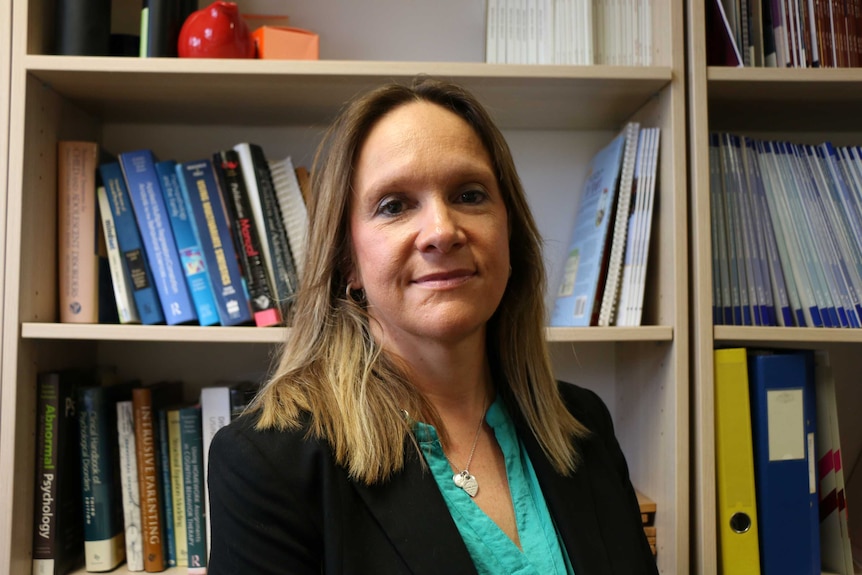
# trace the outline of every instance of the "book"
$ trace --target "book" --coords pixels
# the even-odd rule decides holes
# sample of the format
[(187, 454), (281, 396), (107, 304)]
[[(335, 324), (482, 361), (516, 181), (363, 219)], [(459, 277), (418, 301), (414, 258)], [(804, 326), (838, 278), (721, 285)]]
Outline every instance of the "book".
[(204, 485), (201, 407), (197, 405), (179, 409), (179, 418), (183, 473), (183, 480), (186, 521), (186, 528), (189, 575), (205, 575), (208, 557), (206, 545), (205, 526)]
[(740, 52), (721, 0), (706, 0), (706, 24), (707, 66), (722, 66), (743, 67), (743, 58)]
[(57, 0), (55, 8), (55, 16), (56, 38), (55, 53), (59, 55), (82, 56), (109, 56), (111, 24), (111, 0)]
[(222, 150), (213, 154), (213, 164), (220, 188), (223, 194), (235, 240), (235, 245), (240, 258), (240, 268), (243, 272), (255, 323), (259, 327), (278, 325), (281, 321), (278, 304), (273, 297), (272, 278), (265, 264), (262, 243), (255, 224), (248, 192), (243, 175), (245, 170), (240, 164), (239, 154), (233, 150)]
[(160, 407), (176, 403), (181, 400), (182, 388), (180, 382), (160, 382), (156, 384), (137, 387), (132, 390), (132, 403), (134, 410), (134, 429), (137, 446), (136, 452), (139, 486), (140, 490), (141, 526), (143, 539), (144, 569), (148, 572), (161, 572), (167, 567), (164, 555), (164, 516), (161, 503), (162, 496), (160, 492), (161, 478), (159, 466), (157, 424), (155, 412)]
[(143, 244), (148, 257), (167, 325), (175, 325), (196, 322), (197, 316), (179, 259), (179, 254), (168, 217), (159, 177), (155, 168), (155, 158), (151, 151), (145, 149), (119, 153), (119, 161), (126, 183)]
[(269, 166), (284, 227), (296, 267), (297, 276), (301, 280), (303, 271), (308, 231), (308, 213), (299, 178), (290, 156), (286, 156), (280, 160), (269, 161)]
[(60, 321), (64, 323), (99, 323), (99, 263), (97, 239), (98, 226), (96, 188), (96, 167), (98, 155), (98, 146), (95, 142), (83, 141), (61, 141), (57, 143), (58, 251), (58, 265)]
[(239, 154), (253, 215), (261, 241), (264, 259), (269, 275), (273, 280), (274, 294), (281, 308), (281, 314), (284, 318), (300, 285), (294, 259), (289, 243), (277, 200), (271, 173), (262, 148), (254, 143), (243, 142), (234, 146), (234, 150)]
[(101, 228), (104, 238), (111, 278), (111, 284), (119, 322), (123, 324), (137, 324), (141, 322), (134, 299), (132, 282), (127, 269), (123, 261), (123, 255), (117, 239), (117, 232), (112, 211), (108, 198), (106, 188), (102, 185), (97, 188), (97, 197), (101, 222)]
[(138, 313), (142, 323), (148, 325), (160, 324), (165, 322), (161, 304), (154, 283), (150, 267), (137, 224), (120, 164), (116, 162), (100, 163), (99, 170), (114, 220), (114, 228), (117, 234), (117, 242), (123, 258), (124, 266), (132, 287), (132, 293)]
[(632, 188), (638, 147), (640, 124), (636, 122), (629, 122), (624, 130), (625, 136), (625, 142), (617, 202), (612, 230), (610, 255), (600, 308), (594, 312), (593, 324), (605, 327), (612, 325), (620, 295), (620, 285), (625, 247), (627, 239), (629, 215), (631, 211)]
[(84, 564), (84, 546), (81, 501), (81, 479), (78, 440), (77, 390), (81, 383), (80, 375), (71, 370), (38, 373), (37, 378), (35, 478), (32, 565), (32, 575), (62, 575)]
[(846, 498), (844, 492), (844, 472), (842, 463), (835, 382), (828, 351), (818, 350), (814, 354), (815, 367), (817, 426), (817, 445), (821, 562), (823, 568), (841, 575), (853, 575), (854, 569), (847, 520)]
[(204, 326), (219, 324), (219, 319), (208, 270), (205, 263), (200, 245), (200, 240), (191, 220), (190, 208), (185, 201), (176, 171), (176, 162), (171, 159), (155, 163), (156, 172), (159, 176), (165, 204), (179, 255), (181, 265), (195, 309), (199, 325)]
[(116, 402), (128, 399), (128, 385), (116, 384), (106, 386), (90, 385), (80, 388), (78, 399), (78, 417), (80, 440), (81, 474), (85, 560), (87, 571), (99, 572), (110, 571), (125, 559), (124, 532), (124, 522), (121, 495), (116, 409)]
[(760, 573), (759, 520), (756, 493), (747, 358), (746, 350), (742, 348), (714, 349), (715, 445), (719, 559), (722, 573)]
[(188, 567), (188, 547), (183, 467), (183, 455), (181, 442), (180, 411), (181, 407), (173, 407), (164, 410), (167, 427), (170, 470), (171, 496), (173, 512), (174, 537), (176, 550), (176, 563), (178, 567)]
[(244, 325), (252, 321), (251, 309), (243, 285), (243, 281), (226, 213), (226, 208), (223, 197), (219, 189), (213, 166), (209, 158), (200, 160), (178, 163), (176, 169), (185, 201), (190, 206), (194, 228), (199, 239), (205, 263), (210, 273), (211, 284), (221, 325), (226, 326)]
[(816, 415), (813, 353), (808, 351), (782, 351), (748, 350), (748, 375), (751, 386), (752, 440), (754, 450), (755, 478), (762, 570), (767, 573), (800, 571), (820, 573), (819, 505), (816, 475)]
[(142, 521), (140, 492), (136, 451), (136, 437), (132, 401), (124, 400), (116, 403), (117, 415), (117, 429), (119, 448), (120, 478), (124, 524), (126, 564), (128, 570), (134, 572), (144, 571), (144, 561)]
[(173, 496), (171, 478), (171, 466), (167, 417), (167, 412), (165, 408), (157, 408), (156, 412), (157, 436), (159, 444), (158, 450), (160, 482), (161, 508), (163, 513), (165, 562), (168, 567), (177, 566), (177, 549), (174, 525)]
[(595, 307), (601, 292), (600, 278), (606, 267), (609, 244), (608, 240), (624, 151), (625, 135), (621, 132), (591, 160), (574, 221), (574, 226), (567, 252), (563, 277), (556, 298), (551, 318), (551, 326), (569, 327), (590, 325)]
[[(259, 389), (259, 384), (252, 382), (237, 382), (205, 387), (201, 389), (200, 399), (202, 428), (203, 469), (204, 485), (208, 485), (207, 481), (209, 462), (209, 450), (211, 442), (217, 431), (226, 425), (241, 413)], [(208, 489), (204, 489), (205, 523), (206, 549), (210, 549), (209, 497)]]

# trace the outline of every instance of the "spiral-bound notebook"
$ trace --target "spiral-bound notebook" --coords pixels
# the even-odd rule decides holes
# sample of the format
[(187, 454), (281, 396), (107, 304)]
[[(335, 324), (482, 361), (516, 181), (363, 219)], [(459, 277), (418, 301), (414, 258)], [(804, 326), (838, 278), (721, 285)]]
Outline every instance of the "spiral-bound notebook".
[(611, 242), (611, 249), (603, 295), (596, 325), (606, 327), (612, 325), (614, 315), (619, 298), (619, 289), (628, 228), (628, 221), (631, 210), (632, 189), (636, 159), (638, 153), (640, 126), (638, 122), (629, 122), (623, 130), (625, 141), (623, 161), (620, 176), (619, 189)]
[(299, 277), (302, 277), (306, 248), (306, 238), (308, 230), (308, 213), (291, 157), (288, 156), (281, 160), (272, 160), (268, 162), (283, 222)]

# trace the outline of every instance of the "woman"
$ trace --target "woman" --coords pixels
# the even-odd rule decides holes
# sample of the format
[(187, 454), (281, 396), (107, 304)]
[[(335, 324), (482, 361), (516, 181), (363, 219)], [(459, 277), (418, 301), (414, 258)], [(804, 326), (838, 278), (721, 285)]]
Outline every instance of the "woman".
[(211, 446), (209, 476), (212, 535), (209, 574), (246, 573), (518, 573), (531, 574), (656, 573), (623, 457), (607, 409), (593, 392), (554, 381), (544, 337), (545, 273), (538, 234), (505, 139), (475, 98), (457, 86), (424, 78), (411, 87), (387, 85), (357, 99), (342, 111), (323, 141), (314, 162), (308, 252), (289, 336), (276, 371), (248, 412), (218, 433)]

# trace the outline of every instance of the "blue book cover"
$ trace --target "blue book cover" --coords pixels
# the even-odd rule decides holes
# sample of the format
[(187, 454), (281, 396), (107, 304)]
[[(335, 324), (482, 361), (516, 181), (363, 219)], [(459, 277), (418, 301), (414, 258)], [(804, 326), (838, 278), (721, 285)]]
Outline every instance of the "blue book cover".
[(99, 169), (113, 216), (117, 242), (123, 257), (123, 262), (131, 281), (134, 300), (142, 323), (147, 325), (160, 324), (165, 322), (159, 297), (155, 287), (152, 275), (120, 165), (116, 162), (100, 164)]
[(213, 271), (210, 275), (211, 286), (215, 297), (220, 323), (225, 326), (232, 326), (248, 324), (252, 321), (251, 309), (245, 291), (232, 236), (227, 220), (225, 204), (217, 184), (214, 169), (209, 159), (179, 163), (176, 168), (185, 200), (191, 208), (192, 220), (198, 236), (207, 268)]
[(817, 492), (816, 417), (814, 363), (813, 351), (759, 351), (751, 350), (748, 357), (757, 509), (759, 523), (761, 566), (763, 573), (820, 573), (819, 499)]
[(125, 179), (138, 225), (149, 261), (167, 324), (173, 325), (196, 322), (197, 317), (188, 287), (185, 281), (179, 258), (179, 254), (170, 225), (158, 176), (155, 169), (155, 158), (150, 150), (138, 150), (119, 154), (119, 160)]
[(550, 321), (551, 326), (568, 327), (590, 326), (594, 307), (601, 297), (602, 284), (601, 277), (609, 252), (608, 238), (622, 162), (625, 137), (621, 132), (611, 143), (597, 153), (591, 161), (579, 204), (564, 267), (563, 276)]
[(162, 192), (185, 278), (193, 300), (199, 324), (203, 326), (215, 325), (219, 323), (218, 314), (210, 282), (209, 274), (204, 260), (198, 237), (192, 224), (188, 206), (185, 201), (176, 170), (176, 162), (171, 160), (156, 162), (155, 167), (160, 179)]

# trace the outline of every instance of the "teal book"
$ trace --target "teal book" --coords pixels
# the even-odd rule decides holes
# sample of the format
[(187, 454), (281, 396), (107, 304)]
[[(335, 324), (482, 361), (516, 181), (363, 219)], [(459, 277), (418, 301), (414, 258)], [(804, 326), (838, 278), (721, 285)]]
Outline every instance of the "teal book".
[(184, 198), (176, 170), (176, 162), (169, 160), (157, 162), (155, 167), (159, 177), (166, 207), (183, 271), (197, 314), (199, 324), (203, 326), (218, 325), (219, 318), (211, 286), (209, 274), (203, 255), (199, 239), (191, 220), (190, 209)]
[(596, 305), (600, 304), (603, 291), (603, 276), (607, 270), (610, 252), (609, 231), (615, 215), (614, 211), (624, 153), (625, 134), (621, 132), (606, 146), (597, 153), (592, 159), (577, 210), (564, 265), (563, 276), (552, 313), (550, 325), (560, 327), (578, 327), (591, 325)]
[(137, 223), (150, 264), (155, 284), (167, 325), (176, 325), (197, 322), (197, 316), (180, 263), (179, 255), (167, 213), (158, 175), (155, 169), (155, 158), (152, 151), (144, 149), (119, 154), (119, 161), (126, 183)]
[(181, 408), (179, 412), (183, 473), (183, 482), (186, 516), (186, 523), (188, 558), (188, 575), (205, 575), (208, 555), (206, 546), (205, 523), (206, 519), (205, 515), (203, 455), (202, 420), (201, 407), (198, 405)]
[(85, 561), (87, 571), (102, 572), (111, 570), (125, 559), (124, 521), (121, 494), (116, 407), (117, 401), (131, 398), (130, 387), (116, 384), (107, 386), (91, 385), (81, 388), (78, 395), (78, 428), (80, 435), (79, 443), (81, 463), (81, 493), (82, 497)]
[(164, 550), (165, 562), (168, 567), (177, 566), (177, 549), (175, 536), (170, 463), (167, 417), (167, 408), (156, 409), (157, 433), (159, 445), (158, 451), (160, 479), (159, 492), (164, 522)]

